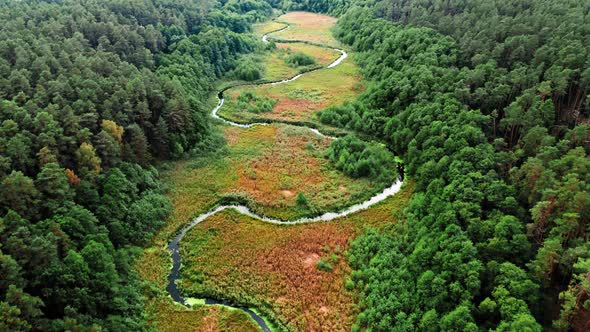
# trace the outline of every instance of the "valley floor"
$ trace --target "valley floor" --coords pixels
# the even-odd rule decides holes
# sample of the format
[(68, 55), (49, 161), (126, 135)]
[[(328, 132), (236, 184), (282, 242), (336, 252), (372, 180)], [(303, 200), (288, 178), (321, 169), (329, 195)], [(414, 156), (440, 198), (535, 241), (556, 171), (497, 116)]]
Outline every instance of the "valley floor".
[[(198, 215), (210, 210), (221, 200), (229, 197), (247, 202), (250, 208), (258, 214), (286, 220), (291, 220), (328, 211), (337, 211), (367, 199), (383, 189), (382, 185), (365, 178), (353, 179), (337, 169), (324, 157), (331, 139), (317, 135), (307, 128), (278, 123), (246, 129), (219, 124), (226, 143), (224, 148), (205, 157), (162, 165), (162, 172), (169, 187), (169, 196), (173, 204), (173, 213), (164, 227), (154, 239), (152, 247), (145, 250), (137, 266), (138, 272), (150, 287), (149, 312), (152, 325), (162, 331), (196, 330), (201, 331), (253, 331), (259, 328), (244, 311), (221, 306), (209, 306), (195, 301), (190, 309), (174, 303), (165, 291), (170, 265), (170, 258), (166, 245), (176, 232)], [(185, 296), (193, 298), (212, 297), (255, 308), (278, 330), (349, 331), (356, 315), (355, 293), (346, 288), (350, 271), (346, 255), (350, 241), (367, 227), (385, 227), (396, 222), (399, 212), (407, 203), (413, 187), (407, 182), (400, 193), (366, 210), (333, 221), (298, 225), (276, 225), (265, 223), (229, 210), (215, 214), (190, 230), (180, 244), (182, 262), (180, 288)], [(357, 69), (350, 56), (337, 67), (312, 72), (303, 76), (299, 80), (285, 84), (242, 87), (229, 90), (219, 115), (236, 121), (251, 122), (257, 119), (319, 123), (315, 116), (317, 111), (355, 98), (362, 87)], [(291, 28), (271, 36), (282, 39), (301, 40), (333, 46), (338, 44), (329, 32), (336, 20), (327, 16), (296, 11), (255, 27), (255, 34), (261, 36), (289, 24)], [(276, 50), (263, 55), (266, 68), (265, 80), (284, 79), (297, 74), (299, 69), (286, 66), (284, 58), (290, 54), (301, 52), (312, 56), (319, 66), (325, 67), (340, 56), (331, 49), (303, 43), (277, 43)], [(275, 101), (271, 111), (261, 113), (247, 112), (237, 98), (246, 91), (260, 98), (269, 98)]]

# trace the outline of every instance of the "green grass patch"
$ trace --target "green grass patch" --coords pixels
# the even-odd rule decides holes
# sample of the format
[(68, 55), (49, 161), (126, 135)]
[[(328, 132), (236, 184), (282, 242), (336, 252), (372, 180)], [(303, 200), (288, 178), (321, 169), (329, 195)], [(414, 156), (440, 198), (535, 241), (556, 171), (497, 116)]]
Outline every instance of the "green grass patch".
[(240, 108), (249, 112), (256, 113), (256, 114), (260, 113), (271, 112), (275, 104), (276, 104), (276, 100), (267, 97), (263, 97), (256, 95), (252, 90), (246, 90), (241, 92), (237, 99), (237, 103), (236, 107)]
[(186, 300), (185, 298), (185, 302), (188, 306), (192, 307), (198, 305), (205, 305), (205, 299), (193, 298), (187, 298)]
[[(356, 98), (362, 87), (357, 84), (359, 78), (357, 68), (350, 59), (345, 59), (339, 66), (328, 69), (323, 69), (307, 73), (295, 81), (284, 84), (250, 86), (233, 88), (225, 92), (226, 102), (219, 112), (220, 115), (234, 121), (247, 123), (261, 120), (287, 122), (309, 122), (318, 127), (322, 126), (317, 113), (321, 110), (334, 105), (339, 105)], [(255, 95), (264, 96), (276, 101), (272, 110), (263, 114), (255, 114), (251, 112), (245, 112), (238, 104), (238, 98), (243, 91), (252, 91)], [(322, 82), (321, 87), (316, 82)]]

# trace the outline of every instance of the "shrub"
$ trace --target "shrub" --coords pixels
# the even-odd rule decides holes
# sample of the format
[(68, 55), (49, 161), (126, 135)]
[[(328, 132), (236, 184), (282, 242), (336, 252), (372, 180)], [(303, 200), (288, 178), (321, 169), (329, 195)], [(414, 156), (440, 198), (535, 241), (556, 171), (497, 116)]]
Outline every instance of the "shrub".
[(325, 272), (329, 272), (333, 271), (333, 267), (332, 266), (329, 262), (322, 259), (316, 263), (316, 267), (320, 270)]
[(364, 177), (372, 178), (380, 182), (389, 182), (395, 177), (396, 171), (394, 157), (386, 148), (378, 144), (371, 144), (363, 141), (352, 135), (348, 135), (343, 138), (333, 141), (326, 154), (327, 158), (334, 163), (336, 168), (355, 178)]
[(311, 56), (304, 53), (299, 52), (288, 56), (285, 60), (288, 66), (293, 67), (305, 66), (312, 65), (316, 63), (315, 59)]
[(345, 283), (345, 288), (350, 291), (354, 290), (355, 285), (353, 280), (349, 278), (346, 278)]
[(263, 68), (258, 64), (251, 59), (247, 58), (240, 61), (237, 66), (235, 70), (235, 74), (237, 78), (242, 80), (249, 81), (254, 81), (262, 78)]
[(253, 91), (244, 91), (238, 96), (237, 100), (237, 104), (238, 108), (254, 113), (271, 112), (276, 104), (276, 100), (266, 97), (260, 97), (256, 95)]
[(305, 196), (303, 192), (299, 192), (296, 198), (296, 201), (297, 205), (302, 206), (308, 206), (308, 200), (306, 196)]

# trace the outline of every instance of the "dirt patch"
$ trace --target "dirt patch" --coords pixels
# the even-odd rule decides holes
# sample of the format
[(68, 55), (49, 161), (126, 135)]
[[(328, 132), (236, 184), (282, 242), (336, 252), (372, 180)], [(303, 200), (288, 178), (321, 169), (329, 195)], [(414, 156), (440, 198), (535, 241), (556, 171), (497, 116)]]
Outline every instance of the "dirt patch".
[(294, 196), (295, 195), (292, 191), (288, 190), (282, 190), (280, 191), (282, 196), (286, 198), (290, 198)]
[(306, 256), (303, 261), (303, 265), (307, 268), (314, 266), (320, 260), (320, 256), (319, 255), (315, 253), (311, 253)]
[(342, 191), (348, 191), (348, 188), (344, 185), (339, 185), (338, 189)]

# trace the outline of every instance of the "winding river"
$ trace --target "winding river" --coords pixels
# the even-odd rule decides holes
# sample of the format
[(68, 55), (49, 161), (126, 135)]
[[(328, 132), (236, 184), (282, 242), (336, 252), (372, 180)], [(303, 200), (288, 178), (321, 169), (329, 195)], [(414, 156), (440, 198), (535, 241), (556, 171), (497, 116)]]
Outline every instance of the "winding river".
[[(212, 210), (200, 215), (193, 220), (176, 235), (167, 247), (171, 254), (173, 265), (168, 277), (168, 284), (166, 289), (175, 302), (186, 305), (185, 299), (181, 294), (176, 283), (180, 278), (181, 258), (179, 250), (180, 242), (189, 230), (209, 217), (217, 213), (225, 210), (232, 209), (242, 214), (261, 221), (279, 225), (311, 223), (316, 222), (330, 221), (365, 209), (397, 193), (401, 188), (402, 184), (402, 180), (398, 180), (389, 187), (369, 199), (365, 201), (354, 205), (340, 212), (328, 212), (318, 216), (309, 218), (302, 218), (295, 220), (283, 220), (271, 218), (253, 213), (248, 207), (241, 205), (221, 205)], [(242, 310), (251, 316), (264, 332), (272, 332), (263, 318), (249, 308), (233, 304), (219, 299), (205, 298), (205, 304), (210, 305), (223, 305), (232, 308)], [(211, 116), (229, 125), (244, 128), (249, 128), (255, 126), (260, 126), (269, 125), (270, 123), (261, 122), (251, 123), (237, 123), (224, 118), (218, 115), (218, 111), (223, 107), (224, 103), (223, 93), (232, 87), (228, 87), (219, 92), (218, 97), (219, 100), (217, 106), (211, 111)], [(326, 67), (313, 69), (310, 71), (330, 69), (337, 66), (349, 55), (346, 51), (335, 48), (330, 48), (342, 54), (337, 59)], [(298, 79), (305, 74), (299, 74), (289, 79), (266, 82), (251, 85), (269, 84), (273, 85), (289, 83)], [(270, 34), (284, 31), (290, 28), (290, 24), (285, 27), (265, 34), (262, 38), (263, 43), (269, 43)], [(326, 135), (314, 128), (307, 128), (317, 135), (333, 139), (338, 138)], [(331, 47), (321, 46), (327, 48)]]

